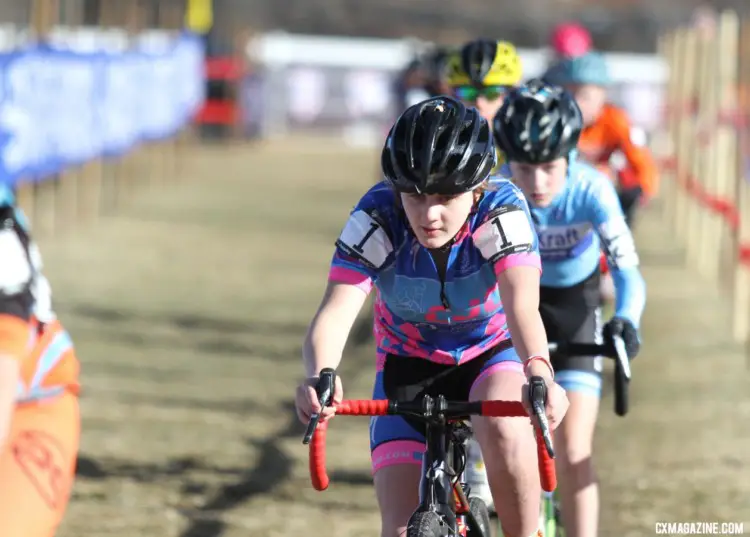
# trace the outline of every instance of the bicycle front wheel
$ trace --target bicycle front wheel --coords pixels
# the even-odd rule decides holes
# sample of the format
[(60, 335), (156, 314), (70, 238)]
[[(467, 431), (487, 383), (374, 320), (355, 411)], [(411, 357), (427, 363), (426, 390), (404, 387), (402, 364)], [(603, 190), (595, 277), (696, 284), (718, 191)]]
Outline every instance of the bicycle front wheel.
[(470, 525), (467, 532), (467, 537), (491, 537), (490, 520), (488, 509), (484, 501), (477, 497), (470, 497), (469, 500), (470, 511), (479, 526), (475, 528)]
[(438, 513), (431, 511), (417, 511), (412, 516), (409, 521), (407, 528), (406, 537), (444, 537), (445, 533), (443, 531), (444, 527), (441, 523), (441, 518)]

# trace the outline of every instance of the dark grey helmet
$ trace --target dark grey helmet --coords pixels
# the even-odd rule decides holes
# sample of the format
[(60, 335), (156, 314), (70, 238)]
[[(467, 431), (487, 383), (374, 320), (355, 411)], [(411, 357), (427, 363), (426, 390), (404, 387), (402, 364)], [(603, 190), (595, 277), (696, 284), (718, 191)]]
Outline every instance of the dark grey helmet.
[(573, 96), (561, 87), (549, 84), (539, 79), (534, 79), (509, 93), (493, 121), (493, 135), (498, 148), (504, 153), (506, 160), (534, 164), (549, 162), (563, 156), (567, 157), (577, 146), (583, 125), (581, 112)]

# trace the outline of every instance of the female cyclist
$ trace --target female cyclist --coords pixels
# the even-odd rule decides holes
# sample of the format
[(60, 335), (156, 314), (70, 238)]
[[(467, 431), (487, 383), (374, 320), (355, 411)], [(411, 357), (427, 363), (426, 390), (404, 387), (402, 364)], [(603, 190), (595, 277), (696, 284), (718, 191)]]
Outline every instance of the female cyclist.
[(52, 312), (49, 284), (41, 273), (41, 261), (38, 250), (30, 238), (22, 213), (14, 208), (12, 192), (0, 184), (0, 534), (4, 537), (51, 537), (62, 519), (69, 497), (74, 477), (80, 430), (78, 399), (78, 363), (69, 337)]
[[(547, 340), (538, 310), (540, 267), (537, 243), (524, 197), (510, 181), (498, 181), (494, 190), (484, 189), (497, 157), (488, 124), (476, 111), (449, 97), (437, 97), (410, 107), (393, 125), (381, 154), (385, 181), (373, 187), (357, 204), (338, 239), (324, 297), (309, 329), (303, 352), (306, 380), (297, 388), (296, 405), (299, 419), (307, 424), (312, 413), (321, 411), (315, 388), (321, 368), (337, 368), (351, 327), (372, 286), (377, 288), (375, 325), (377, 352), (374, 398), (414, 398), (426, 393), (456, 400), (524, 400), (528, 376), (540, 375), (548, 382), (547, 413), (552, 427), (558, 426), (568, 406), (563, 388), (555, 384), (548, 359)], [(540, 491), (532, 429), (528, 420), (475, 418), (474, 433), (488, 457), (489, 479), (507, 537), (537, 536)], [(421, 459), (425, 446), (421, 428), (397, 416), (372, 418), (370, 432), (374, 482), (381, 513), (383, 537), (403, 536), (408, 519), (417, 506)], [(342, 385), (338, 383), (334, 400), (342, 400)], [(333, 409), (325, 409), (322, 418), (330, 418)]]
[[(594, 168), (576, 160), (576, 148), (582, 127), (582, 116), (574, 97), (560, 87), (533, 80), (509, 95), (496, 117), (493, 132), (498, 147), (507, 156), (511, 175), (529, 200), (538, 237), (543, 269), (541, 284), (540, 311), (548, 337), (555, 342), (606, 343), (613, 345), (612, 339), (615, 335), (623, 337), (629, 358), (637, 356), (640, 345), (638, 326), (645, 304), (645, 284), (638, 269), (639, 261), (632, 235), (627, 225), (612, 183)], [(570, 403), (568, 415), (555, 434), (563, 523), (568, 537), (594, 537), (598, 535), (598, 492), (592, 460), (593, 439), (601, 387), (601, 358), (589, 356), (570, 357), (552, 355), (552, 362), (556, 372), (555, 379), (567, 392)], [(616, 288), (615, 314), (602, 329), (599, 294), (599, 253), (604, 250)]]
[[(502, 103), (503, 96), (509, 89), (518, 85), (522, 78), (522, 70), (521, 61), (514, 46), (508, 42), (485, 39), (477, 39), (466, 43), (456, 50), (443, 50), (444, 55), (438, 56), (439, 61), (432, 61), (435, 82), (431, 87), (436, 91), (452, 95), (466, 105), (475, 107), (491, 126), (491, 121)], [(467, 466), (467, 481), (492, 510), (492, 501), (485, 475), (482, 468), (479, 474), (479, 481), (474, 479), (472, 452), (478, 450), (473, 439), (470, 444)], [(365, 320), (356, 326), (355, 331), (360, 341), (368, 340), (370, 336), (371, 318)], [(503, 163), (498, 159), (498, 166)], [(440, 95), (432, 93), (432, 97)], [(497, 167), (491, 171), (497, 172)]]

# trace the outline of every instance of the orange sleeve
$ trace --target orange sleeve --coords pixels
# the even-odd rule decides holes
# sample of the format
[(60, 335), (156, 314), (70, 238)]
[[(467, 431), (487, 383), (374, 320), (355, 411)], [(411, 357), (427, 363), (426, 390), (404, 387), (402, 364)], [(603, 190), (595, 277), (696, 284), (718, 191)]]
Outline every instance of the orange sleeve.
[(655, 195), (658, 189), (658, 168), (648, 148), (636, 146), (631, 139), (631, 123), (625, 112), (615, 107), (608, 107), (608, 122), (612, 133), (616, 138), (616, 146), (624, 155), (629, 165), (633, 170), (644, 193), (648, 198)]
[(18, 317), (7, 314), (0, 314), (0, 355), (6, 355), (15, 357), (20, 361), (27, 355), (30, 335), (30, 327), (29, 323)]

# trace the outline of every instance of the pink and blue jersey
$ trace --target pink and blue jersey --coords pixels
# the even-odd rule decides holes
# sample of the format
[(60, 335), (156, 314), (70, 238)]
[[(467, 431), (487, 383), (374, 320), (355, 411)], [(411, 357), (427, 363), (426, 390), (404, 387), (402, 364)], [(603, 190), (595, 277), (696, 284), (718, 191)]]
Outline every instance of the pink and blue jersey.
[(378, 370), (382, 369), (382, 361), (387, 354), (420, 358), (443, 364), (463, 364), (510, 338), (497, 284), (497, 275), (511, 267), (522, 265), (541, 268), (537, 238), (526, 201), (518, 188), (506, 179), (493, 182), (492, 190), (486, 190), (451, 246), (444, 274), (439, 271), (430, 252), (420, 244), (411, 230), (402, 209), (396, 203), (395, 194), (387, 184), (380, 183), (369, 190), (354, 208), (337, 242), (329, 276), (329, 280), (356, 285), (366, 293), (376, 286), (375, 317), (375, 333), (379, 359)]

